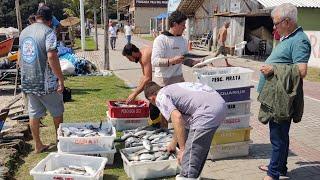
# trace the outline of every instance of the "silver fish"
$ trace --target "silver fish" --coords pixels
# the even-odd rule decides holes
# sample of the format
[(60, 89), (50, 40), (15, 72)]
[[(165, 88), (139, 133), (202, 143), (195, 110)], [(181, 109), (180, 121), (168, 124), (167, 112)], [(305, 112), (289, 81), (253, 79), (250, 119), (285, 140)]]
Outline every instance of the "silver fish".
[(134, 136), (141, 136), (146, 134), (148, 132), (145, 130), (141, 130), (143, 131), (139, 131), (134, 134)]
[(154, 154), (141, 154), (139, 158), (140, 161), (147, 160), (149, 160), (154, 161), (155, 159), (155, 158)]
[(128, 133), (124, 135), (119, 139), (124, 140), (125, 140), (129, 138), (130, 137), (134, 137), (134, 134), (132, 133)]
[(143, 140), (143, 145), (145, 148), (146, 149), (150, 151), (151, 149), (152, 151), (152, 145), (150, 141), (146, 139)]
[(161, 154), (163, 155), (159, 157), (155, 160), (157, 161), (162, 160), (167, 160), (169, 158), (170, 154), (171, 153), (167, 152), (163, 154)]

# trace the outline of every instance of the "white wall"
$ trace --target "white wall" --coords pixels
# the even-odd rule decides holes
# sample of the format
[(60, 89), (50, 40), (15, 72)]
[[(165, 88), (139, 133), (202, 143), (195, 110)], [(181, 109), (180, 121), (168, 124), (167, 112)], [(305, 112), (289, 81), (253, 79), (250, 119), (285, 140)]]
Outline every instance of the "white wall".
[(136, 7), (135, 10), (135, 15), (134, 19), (135, 23), (135, 28), (139, 28), (140, 29), (140, 33), (149, 33), (150, 27), (150, 18), (154, 17), (162, 13), (163, 13), (167, 12), (167, 8), (158, 8), (140, 7)]
[(305, 31), (310, 41), (311, 45), (311, 54), (308, 65), (311, 66), (315, 67), (319, 67), (320, 69), (320, 31)]

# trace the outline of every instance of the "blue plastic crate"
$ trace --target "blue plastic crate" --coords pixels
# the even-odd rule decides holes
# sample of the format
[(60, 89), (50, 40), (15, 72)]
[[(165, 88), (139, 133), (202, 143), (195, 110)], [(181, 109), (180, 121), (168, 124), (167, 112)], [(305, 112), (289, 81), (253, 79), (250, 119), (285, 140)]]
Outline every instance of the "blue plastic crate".
[(246, 87), (235, 88), (225, 89), (221, 89), (216, 91), (223, 97), (223, 99), (227, 102), (243, 101), (250, 100), (250, 94), (251, 88), (255, 87), (253, 86), (248, 86)]

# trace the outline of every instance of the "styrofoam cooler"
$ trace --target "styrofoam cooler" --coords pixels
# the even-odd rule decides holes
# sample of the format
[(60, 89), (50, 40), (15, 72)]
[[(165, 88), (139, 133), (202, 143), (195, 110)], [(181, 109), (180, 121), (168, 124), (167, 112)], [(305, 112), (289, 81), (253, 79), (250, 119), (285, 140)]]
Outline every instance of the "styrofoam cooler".
[[(104, 169), (107, 162), (107, 159), (102, 157), (97, 157), (78, 155), (68, 154), (50, 153), (47, 157), (42, 160), (30, 171), (30, 175), (32, 175), (34, 179), (35, 180), (61, 179), (86, 180), (102, 180), (103, 178)], [(61, 167), (67, 167), (71, 165), (78, 166), (88, 166), (94, 169), (95, 173), (94, 174), (90, 176), (71, 174), (52, 174), (44, 171), (49, 171), (54, 170)]]
[(216, 91), (222, 96), (222, 97), (226, 102), (230, 102), (245, 101), (250, 100), (251, 88), (255, 87), (253, 86), (249, 86), (245, 87), (234, 88), (226, 89), (220, 89)]
[(250, 69), (241, 67), (226, 67), (222, 68), (202, 68), (197, 70), (193, 70), (197, 78), (198, 82), (205, 84), (215, 89), (222, 89), (235, 88), (240, 87), (251, 86), (251, 81), (252, 75), (254, 71)]
[(251, 100), (247, 100), (249, 101), (244, 101), (230, 102), (226, 103), (227, 105), (227, 117), (231, 116), (235, 116), (240, 115), (250, 114)]
[(165, 177), (170, 176), (174, 176), (180, 172), (180, 169), (176, 159), (168, 160), (153, 161), (145, 162), (129, 162), (129, 161), (124, 154), (124, 152), (129, 152), (138, 149), (140, 149), (140, 147), (134, 147), (130, 148), (127, 148), (120, 151), (123, 162), (124, 169), (127, 175), (134, 180), (141, 179), (147, 179)]
[[(104, 151), (111, 150), (113, 147), (114, 140), (116, 137), (116, 131), (114, 127), (112, 127), (112, 135), (110, 136), (106, 136), (84, 137), (63, 137), (61, 128), (66, 127), (83, 127), (86, 125), (92, 125), (95, 127), (99, 127), (99, 123), (62, 123), (59, 125), (58, 132), (58, 138), (61, 150), (61, 151), (66, 152), (73, 152), (71, 153), (77, 152), (98, 151)], [(103, 122), (102, 129), (105, 124)]]
[(103, 157), (107, 158), (107, 163), (105, 164), (109, 165), (113, 165), (114, 160), (114, 156), (116, 152), (116, 148), (114, 146), (113, 149), (104, 151), (95, 151), (79, 152), (65, 152), (61, 150), (60, 144), (59, 142), (57, 146), (58, 152), (59, 153), (76, 154), (80, 155), (95, 156), (99, 157)]
[(249, 153), (249, 145), (251, 141), (246, 141), (242, 142), (232, 143), (216, 145), (212, 145), (210, 148), (209, 155), (208, 153), (207, 159), (209, 159), (213, 160), (227, 158), (236, 157), (247, 156)]
[(111, 122), (115, 128), (116, 130), (121, 131), (126, 130), (135, 129), (139, 127), (146, 126), (148, 125), (148, 117), (144, 118), (111, 118), (107, 110), (107, 114), (108, 118)]
[(247, 128), (251, 125), (249, 125), (250, 119), (251, 114), (246, 114), (244, 115), (230, 116), (225, 118), (221, 123), (218, 129), (218, 130), (222, 130), (235, 129)]
[(250, 139), (250, 131), (252, 128), (250, 127), (248, 128), (234, 129), (224, 130), (220, 130), (218, 129), (215, 133), (212, 141), (212, 145), (217, 144), (225, 144), (238, 142), (249, 141)]

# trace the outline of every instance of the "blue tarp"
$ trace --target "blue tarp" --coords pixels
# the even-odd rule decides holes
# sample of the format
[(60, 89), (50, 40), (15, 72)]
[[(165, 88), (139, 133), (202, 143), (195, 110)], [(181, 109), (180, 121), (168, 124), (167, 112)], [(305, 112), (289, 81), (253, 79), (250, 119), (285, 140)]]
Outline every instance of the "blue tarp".
[(166, 13), (162, 13), (157, 16), (153, 18), (159, 19), (166, 18), (168, 17), (168, 14)]

